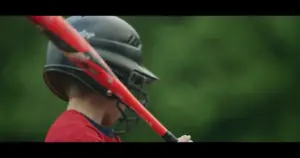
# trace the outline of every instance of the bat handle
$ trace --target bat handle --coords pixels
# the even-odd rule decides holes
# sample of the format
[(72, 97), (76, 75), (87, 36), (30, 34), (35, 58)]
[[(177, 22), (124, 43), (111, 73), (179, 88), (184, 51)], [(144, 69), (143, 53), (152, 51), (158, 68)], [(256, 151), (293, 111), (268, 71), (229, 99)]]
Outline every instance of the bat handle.
[(169, 131), (168, 131), (161, 137), (167, 142), (178, 142), (178, 140), (176, 136), (172, 133)]

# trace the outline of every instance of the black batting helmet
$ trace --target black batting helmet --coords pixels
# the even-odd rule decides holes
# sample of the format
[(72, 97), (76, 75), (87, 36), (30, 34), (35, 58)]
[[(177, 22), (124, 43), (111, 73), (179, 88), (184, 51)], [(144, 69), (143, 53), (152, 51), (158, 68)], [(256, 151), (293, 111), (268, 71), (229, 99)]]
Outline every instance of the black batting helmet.
[[(123, 20), (115, 16), (72, 16), (66, 20), (95, 48), (99, 54), (107, 63), (118, 77), (128, 89), (132, 91), (141, 102), (146, 106), (147, 104), (147, 95), (143, 90), (144, 85), (158, 80), (158, 77), (142, 66), (142, 44), (139, 35), (133, 27)], [(47, 85), (55, 95), (66, 101), (69, 99), (64, 84), (60, 79), (59, 75), (66, 75), (75, 79), (91, 89), (104, 95), (105, 96), (108, 90), (97, 82), (82, 70), (69, 61), (57, 47), (51, 42), (49, 42), (47, 50), (46, 63), (44, 70), (44, 79)], [(121, 111), (123, 115), (122, 119), (128, 119), (125, 113)]]

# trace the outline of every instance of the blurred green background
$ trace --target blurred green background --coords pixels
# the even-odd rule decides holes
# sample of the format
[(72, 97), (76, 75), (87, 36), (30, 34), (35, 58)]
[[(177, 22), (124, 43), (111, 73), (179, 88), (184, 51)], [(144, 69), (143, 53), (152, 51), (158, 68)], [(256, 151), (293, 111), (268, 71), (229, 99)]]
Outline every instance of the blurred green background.
[[(291, 17), (285, 16), (248, 17), (244, 16), (227, 17), (223, 16), (190, 16), (170, 17), (132, 16), (123, 18), (135, 27), (140, 34), (143, 41), (145, 65), (162, 79), (161, 81), (148, 88), (150, 95), (150, 109), (156, 117), (177, 135), (190, 134), (195, 141), (300, 141), (300, 99), (299, 94), (300, 82), (300, 47), (299, 43), (300, 35), (300, 18), (295, 16)], [(66, 108), (66, 102), (61, 101), (48, 90), (43, 81), (42, 77), (47, 41), (25, 17), (1, 16), (0, 21), (1, 69), (0, 86), (1, 90), (0, 109), (0, 141), (43, 141), (48, 129), (54, 121)], [(125, 141), (163, 141), (143, 121), (134, 131), (121, 137)]]

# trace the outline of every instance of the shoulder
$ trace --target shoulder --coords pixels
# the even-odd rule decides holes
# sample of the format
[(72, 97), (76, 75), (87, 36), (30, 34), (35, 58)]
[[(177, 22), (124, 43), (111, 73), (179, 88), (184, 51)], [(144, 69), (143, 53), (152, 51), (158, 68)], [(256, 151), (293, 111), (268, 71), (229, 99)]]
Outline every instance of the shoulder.
[(62, 114), (55, 122), (50, 128), (46, 137), (46, 142), (102, 142), (104, 141), (97, 131), (97, 130), (94, 129), (84, 117), (84, 116), (79, 113), (77, 113), (73, 111), (67, 111)]
[(104, 141), (98, 134), (94, 129), (88, 127), (88, 126), (78, 123), (70, 123), (62, 126), (52, 126), (49, 131), (48, 133), (45, 141), (48, 142), (102, 142)]

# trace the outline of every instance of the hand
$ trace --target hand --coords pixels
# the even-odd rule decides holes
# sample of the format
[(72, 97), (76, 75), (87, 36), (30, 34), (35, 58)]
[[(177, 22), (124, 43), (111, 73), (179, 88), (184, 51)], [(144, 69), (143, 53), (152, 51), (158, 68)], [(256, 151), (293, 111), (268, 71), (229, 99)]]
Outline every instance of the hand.
[(191, 136), (189, 135), (184, 135), (178, 138), (178, 142), (194, 142), (191, 140)]

